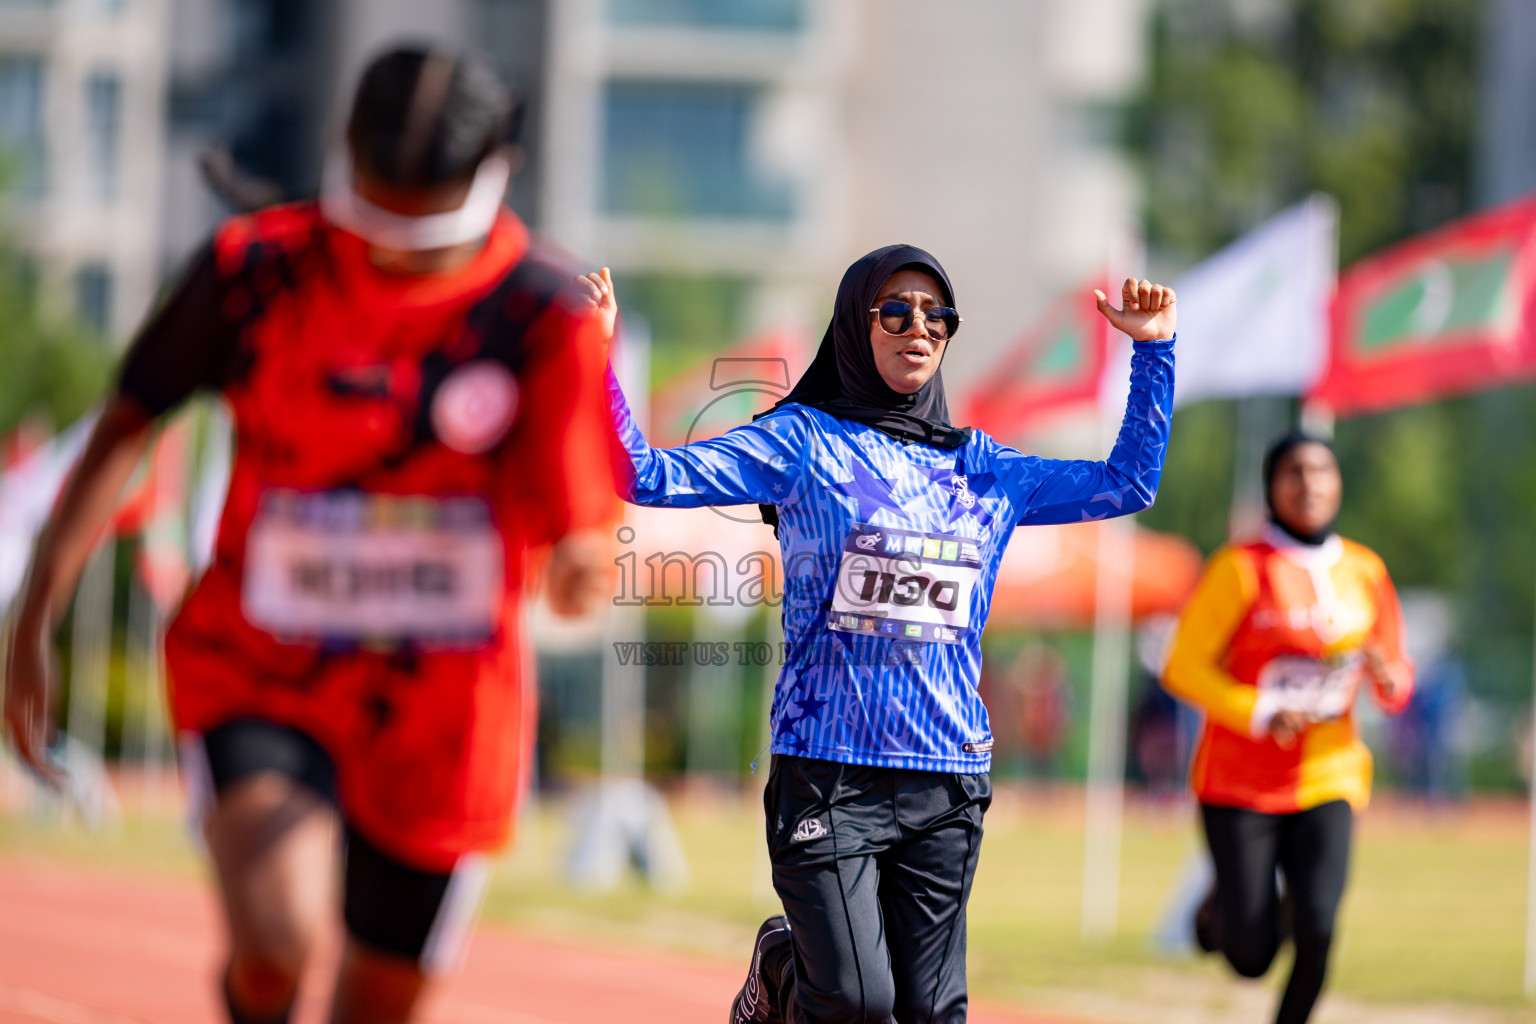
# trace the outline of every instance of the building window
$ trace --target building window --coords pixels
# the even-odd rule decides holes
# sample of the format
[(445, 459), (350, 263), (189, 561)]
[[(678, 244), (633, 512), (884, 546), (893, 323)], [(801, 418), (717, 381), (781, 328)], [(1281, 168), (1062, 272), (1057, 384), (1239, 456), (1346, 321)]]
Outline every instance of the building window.
[(86, 124), (89, 185), (92, 198), (105, 202), (115, 198), (118, 186), (121, 109), (121, 86), (119, 78), (114, 73), (98, 72), (91, 75), (86, 84)]
[(75, 279), (76, 303), (76, 314), (80, 323), (98, 335), (104, 337), (108, 336), (112, 324), (113, 279), (111, 272), (105, 265), (93, 263), (83, 266), (77, 271)]
[(609, 17), (614, 23), (626, 25), (676, 25), (753, 30), (795, 31), (803, 24), (803, 0), (644, 0), (608, 0)]
[(754, 86), (680, 83), (613, 82), (608, 85), (605, 106), (605, 209), (612, 213), (653, 216), (745, 218), (778, 221), (788, 220), (793, 214), (791, 189), (788, 183), (767, 181), (754, 171), (750, 157), (753, 122), (762, 92)]
[(3, 186), (24, 198), (37, 198), (44, 192), (46, 183), (45, 148), (43, 126), (43, 63), (40, 58), (28, 56), (2, 56), (0, 60), (0, 166), (4, 169)]

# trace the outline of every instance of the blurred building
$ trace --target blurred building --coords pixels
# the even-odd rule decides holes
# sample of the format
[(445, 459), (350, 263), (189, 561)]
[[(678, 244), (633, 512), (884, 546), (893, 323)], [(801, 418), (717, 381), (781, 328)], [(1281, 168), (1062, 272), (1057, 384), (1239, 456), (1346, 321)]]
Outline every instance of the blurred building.
[[(719, 281), (719, 293), (739, 296), (744, 333), (786, 322), (819, 334), (841, 271), (861, 252), (896, 240), (930, 248), (950, 269), (968, 326), (946, 361), (951, 380), (974, 374), (1061, 289), (1115, 261), (1136, 215), (1133, 176), (1116, 152), (1116, 110), (1136, 84), (1142, 65), (1143, 0), (982, 0), (935, 10), (914, 0), (569, 0), (550, 7), (540, 205), (544, 230), (625, 277), (659, 275)], [(665, 345), (667, 329), (649, 309), (655, 340)]]
[[(173, 267), (204, 239), (230, 206), (207, 186), (203, 164), (210, 151), (226, 150), (233, 161), (233, 188), (273, 185), (284, 198), (310, 197), (317, 191), (326, 150), (338, 144), (352, 88), (368, 59), (388, 44), (404, 40), (461, 44), (468, 40), (492, 52), (509, 75), (536, 95), (543, 49), (543, 12), (549, 0), (160, 0), (171, 4), (167, 172), (162, 267)], [(519, 212), (532, 220), (535, 169), (519, 178), (512, 200)], [(528, 128), (537, 132), (536, 104)]]
[(1476, 164), (1477, 203), (1481, 206), (1501, 203), (1536, 190), (1536, 119), (1531, 112), (1536, 106), (1536, 38), (1536, 5), (1526, 0), (1485, 0), (1483, 46), (1480, 71), (1481, 117)]
[[(1060, 289), (1101, 268), (1135, 219), (1133, 176), (1115, 151), (1116, 112), (1142, 72), (1142, 0), (977, 0), (936, 11), (918, 0), (152, 0), (0, 0), (0, 140), (14, 156), (17, 206), (50, 296), (88, 322), (120, 338), (147, 309), (159, 279), (199, 244), (229, 207), (206, 186), (202, 164), (211, 150), (229, 152), (234, 189), (272, 184), (288, 197), (313, 194), (358, 70), (377, 48), (399, 38), (473, 42), (490, 51), (529, 94), (528, 161), (511, 200), (521, 214), (573, 251), (614, 266), (622, 282), (667, 282), (720, 299), (735, 334), (785, 323), (819, 333), (841, 270), (862, 251), (898, 239), (928, 247), (951, 269), (968, 326), (947, 360), (952, 380), (972, 375)], [(669, 309), (646, 312), (659, 347), (668, 342)]]
[(164, 161), (167, 0), (8, 0), (0, 5), (0, 141), (6, 186), (13, 200), (8, 209), (10, 231), (27, 249), (45, 305), (107, 336), (118, 333), (145, 308), (157, 283), (159, 229)]

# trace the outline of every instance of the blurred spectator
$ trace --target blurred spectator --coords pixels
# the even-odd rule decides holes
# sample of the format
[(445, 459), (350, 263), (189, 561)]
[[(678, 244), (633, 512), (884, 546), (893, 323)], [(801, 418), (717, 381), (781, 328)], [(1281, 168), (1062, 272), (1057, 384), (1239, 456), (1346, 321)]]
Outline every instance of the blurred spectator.
[(1065, 661), (1057, 651), (1044, 645), (1034, 644), (1024, 647), (1009, 669), (1018, 692), (1020, 744), (1024, 755), (1025, 777), (1032, 779), (1050, 779), (1056, 776), (1059, 766), (1058, 761), (1069, 731), (1071, 718), (1071, 702)]
[(1434, 801), (1461, 800), (1466, 794), (1466, 759), (1461, 737), (1466, 698), (1465, 676), (1460, 660), (1453, 654), (1447, 653), (1440, 658), (1419, 668), (1417, 689), (1407, 710), (1391, 723), (1389, 746), (1395, 775), (1403, 789)]
[(1181, 727), (1181, 706), (1160, 687), (1160, 677), (1176, 620), (1171, 616), (1156, 616), (1147, 620), (1138, 631), (1137, 641), (1140, 693), (1132, 708), (1129, 725), (1128, 779), (1145, 784), (1149, 793), (1155, 796), (1169, 796), (1182, 793), (1190, 745), (1186, 740), (1190, 730)]
[(1451, 647), (1452, 618), (1448, 600), (1437, 592), (1421, 591), (1404, 594), (1402, 604), (1409, 651), (1417, 667), (1417, 685), (1411, 702), (1403, 714), (1389, 721), (1387, 737), (1388, 754), (1395, 779), (1403, 790), (1435, 801), (1464, 799), (1467, 785), (1467, 753), (1464, 739), (1468, 689), (1462, 663)]
[(1184, 775), (1180, 753), (1178, 711), (1177, 702), (1162, 689), (1156, 679), (1146, 677), (1130, 718), (1130, 780), (1145, 784), (1148, 794), (1159, 797), (1176, 795), (1183, 791)]

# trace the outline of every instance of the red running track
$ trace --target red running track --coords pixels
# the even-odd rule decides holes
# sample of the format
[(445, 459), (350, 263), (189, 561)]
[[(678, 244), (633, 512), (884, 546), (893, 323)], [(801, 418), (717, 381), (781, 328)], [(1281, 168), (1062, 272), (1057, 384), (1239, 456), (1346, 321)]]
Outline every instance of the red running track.
[[(223, 1020), (212, 983), (222, 950), (221, 930), (211, 892), (195, 883), (0, 860), (0, 1024), (217, 1024)], [(433, 1024), (723, 1024), (731, 998), (741, 982), (740, 972), (717, 964), (654, 953), (587, 948), (487, 926), (476, 934), (463, 969), (435, 993), (423, 1018)], [(1052, 1024), (1047, 1019), (987, 1009), (972, 1009), (971, 1024)], [(324, 1018), (324, 994), (312, 987), (304, 994), (301, 1024), (319, 1024)]]

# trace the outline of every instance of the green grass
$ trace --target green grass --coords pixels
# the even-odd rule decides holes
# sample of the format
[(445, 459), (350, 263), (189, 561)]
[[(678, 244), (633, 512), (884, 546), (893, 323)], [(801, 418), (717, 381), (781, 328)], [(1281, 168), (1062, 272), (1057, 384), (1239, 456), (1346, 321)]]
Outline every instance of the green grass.
[[(1427, 817), (1405, 809), (1372, 811), (1361, 826), (1330, 987), (1359, 1001), (1399, 1004), (1432, 1003), (1512, 1008), (1520, 1005), (1525, 902), (1526, 824), (1518, 804)], [(1002, 793), (991, 814), (970, 910), (970, 974), (976, 995), (995, 1000), (1060, 1003), (1052, 994), (1076, 992), (1134, 1000), (1153, 981), (1180, 992), (1225, 984), (1226, 975), (1214, 960), (1182, 961), (1158, 957), (1149, 938), (1196, 834), (1188, 808), (1133, 808), (1126, 822), (1121, 893), (1121, 937), (1102, 945), (1086, 946), (1079, 938), (1082, 833), (1078, 797), (1068, 790), (1054, 796)], [(570, 888), (560, 874), (571, 833), (563, 813), (547, 807), (524, 823), (522, 843), (500, 866), (485, 909), (489, 919), (572, 938), (615, 945), (642, 944), (739, 961), (755, 927), (774, 906), (767, 886), (760, 813), (748, 800), (675, 804), (675, 824), (689, 860), (691, 883), (677, 892), (657, 893), (630, 879), (611, 893), (584, 893)], [(105, 837), (0, 816), (0, 854), (105, 862), (161, 872), (198, 874), (198, 855), (180, 826), (167, 819), (131, 822)]]

